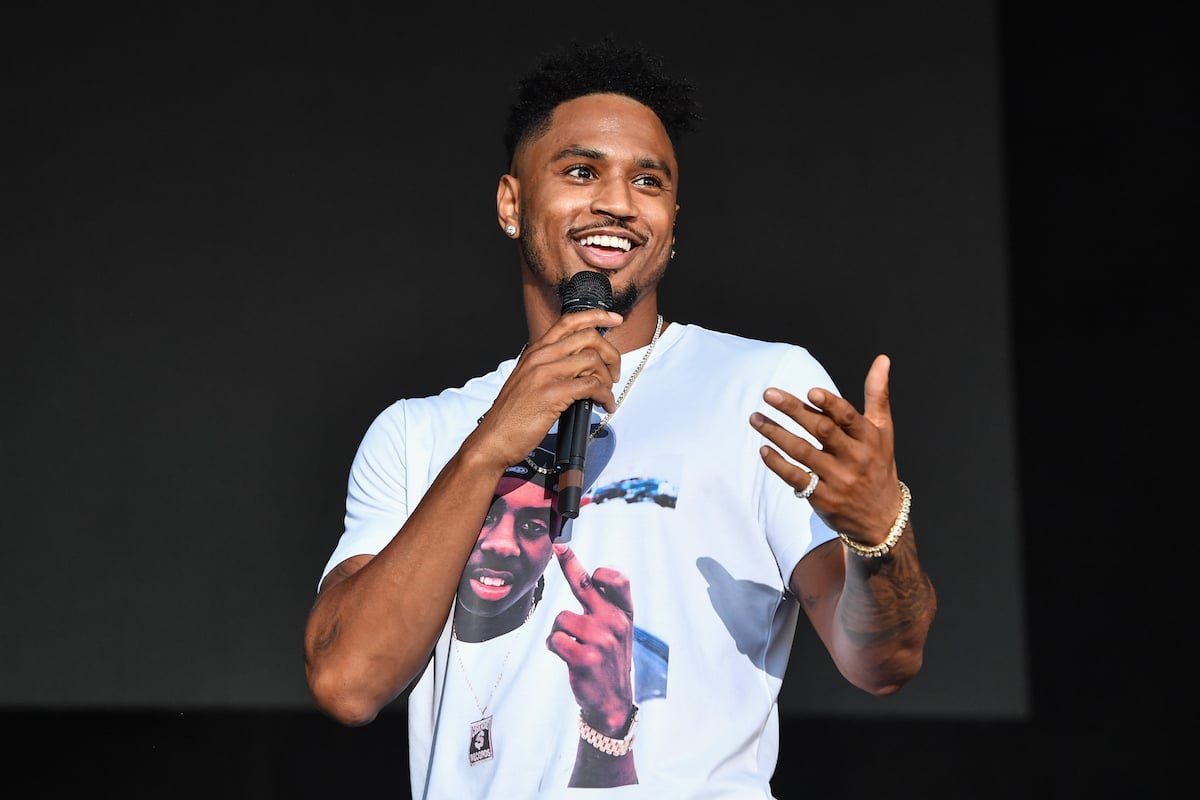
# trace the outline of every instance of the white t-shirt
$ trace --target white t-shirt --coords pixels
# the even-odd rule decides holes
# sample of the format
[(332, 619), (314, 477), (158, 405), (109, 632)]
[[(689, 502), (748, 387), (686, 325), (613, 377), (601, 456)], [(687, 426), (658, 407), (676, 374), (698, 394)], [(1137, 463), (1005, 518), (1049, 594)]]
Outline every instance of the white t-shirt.
[[(799, 615), (799, 604), (785, 591), (793, 567), (814, 547), (836, 536), (792, 489), (764, 465), (757, 449), (766, 441), (747, 421), (757, 409), (805, 436), (793, 422), (761, 401), (764, 388), (776, 385), (802, 398), (814, 386), (838, 391), (827, 372), (803, 347), (753, 340), (676, 322), (666, 328), (647, 363), (603, 433), (588, 445), (583, 500), (578, 517), (566, 524), (562, 537), (590, 573), (603, 565), (620, 571), (629, 578), (637, 637), (633, 671), (640, 726), (633, 746), (638, 784), (608, 791), (619, 797), (768, 798), (778, 752), (777, 698)], [(556, 560), (550, 559), (543, 598), (523, 627), (482, 643), (452, 643), (449, 616), (430, 663), (408, 698), (410, 766), (413, 798), (516, 798), (594, 796), (596, 789), (567, 789), (576, 756), (579, 711), (564, 662), (545, 646), (551, 623), (560, 610), (582, 611)], [(517, 362), (513, 358), (486, 375), (432, 397), (401, 400), (384, 410), (367, 430), (351, 469), (344, 532), (322, 575), (350, 556), (382, 550), (492, 401)], [(492, 758), (469, 763), (467, 752), (483, 705), (491, 719)], [(618, 392), (646, 350), (624, 354)]]

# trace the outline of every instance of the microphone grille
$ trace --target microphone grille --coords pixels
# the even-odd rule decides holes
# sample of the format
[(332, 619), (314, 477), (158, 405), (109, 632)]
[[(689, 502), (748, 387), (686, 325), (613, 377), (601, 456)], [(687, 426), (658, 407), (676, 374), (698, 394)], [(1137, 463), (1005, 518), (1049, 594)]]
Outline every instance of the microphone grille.
[(577, 273), (570, 278), (563, 292), (562, 314), (596, 308), (612, 309), (613, 299), (611, 283), (606, 275), (588, 270)]

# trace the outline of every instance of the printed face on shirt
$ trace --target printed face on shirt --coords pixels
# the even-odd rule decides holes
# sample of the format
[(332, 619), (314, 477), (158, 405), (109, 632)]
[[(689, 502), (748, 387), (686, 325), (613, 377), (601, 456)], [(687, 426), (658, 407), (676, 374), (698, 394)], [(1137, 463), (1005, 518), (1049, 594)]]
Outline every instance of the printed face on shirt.
[(543, 486), (517, 477), (503, 477), (500, 483), (460, 582), (457, 602), (466, 610), (479, 616), (494, 617), (509, 609), (537, 584), (552, 556), (553, 495)]

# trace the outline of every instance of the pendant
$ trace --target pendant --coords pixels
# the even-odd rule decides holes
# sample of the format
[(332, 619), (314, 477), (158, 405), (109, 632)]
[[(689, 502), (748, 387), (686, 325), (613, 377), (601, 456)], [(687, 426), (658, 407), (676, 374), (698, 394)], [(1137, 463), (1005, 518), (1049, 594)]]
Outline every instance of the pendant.
[(470, 724), (470, 741), (468, 751), (468, 760), (471, 766), (481, 761), (492, 759), (494, 755), (492, 740), (492, 715)]

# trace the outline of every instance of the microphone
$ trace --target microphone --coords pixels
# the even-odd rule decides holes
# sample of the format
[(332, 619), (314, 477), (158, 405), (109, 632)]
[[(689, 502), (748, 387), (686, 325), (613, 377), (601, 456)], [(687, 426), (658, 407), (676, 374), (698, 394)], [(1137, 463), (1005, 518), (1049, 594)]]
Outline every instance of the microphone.
[[(558, 489), (558, 510), (563, 517), (575, 519), (579, 513), (583, 487), (583, 474), (593, 402), (589, 397), (575, 401), (560, 417), (557, 438), (556, 466), (559, 472)], [(563, 314), (599, 308), (611, 310), (613, 302), (611, 285), (608, 277), (598, 272), (584, 271), (571, 276), (564, 293)], [(607, 328), (597, 328), (603, 336)]]

